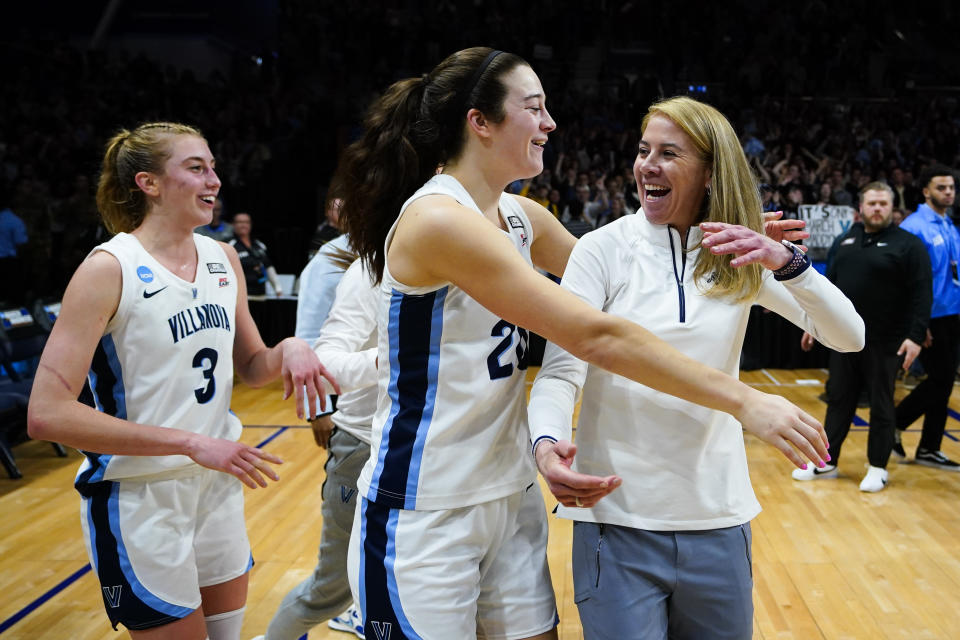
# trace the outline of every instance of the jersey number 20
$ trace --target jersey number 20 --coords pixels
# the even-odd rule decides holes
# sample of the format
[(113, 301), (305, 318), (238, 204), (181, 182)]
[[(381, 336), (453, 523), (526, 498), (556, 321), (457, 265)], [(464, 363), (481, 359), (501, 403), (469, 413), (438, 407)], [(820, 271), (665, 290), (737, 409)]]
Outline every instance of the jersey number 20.
[(517, 333), (518, 339), (515, 351), (517, 356), (517, 370), (525, 370), (527, 366), (527, 354), (529, 335), (526, 330), (501, 319), (492, 329), (491, 336), (503, 338), (489, 355), (487, 361), (490, 379), (494, 380), (511, 376), (513, 372), (513, 366), (511, 362), (502, 363), (501, 358), (510, 348), (513, 342), (513, 333)]

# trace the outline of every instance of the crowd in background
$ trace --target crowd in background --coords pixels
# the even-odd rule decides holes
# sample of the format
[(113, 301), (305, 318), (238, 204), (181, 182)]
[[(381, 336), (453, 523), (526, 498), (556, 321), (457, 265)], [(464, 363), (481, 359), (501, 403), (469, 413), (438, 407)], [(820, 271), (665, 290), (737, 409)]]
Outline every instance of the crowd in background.
[(734, 124), (764, 189), (766, 208), (791, 211), (801, 204), (852, 204), (861, 185), (879, 179), (894, 186), (904, 216), (922, 200), (914, 177), (933, 160), (960, 167), (960, 113), (955, 44), (948, 28), (955, 10), (948, 6), (912, 17), (860, 0), (832, 8), (818, 1), (791, 8), (766, 2), (663, 6), (652, 24), (641, 3), (601, 3), (590, 12), (567, 0), (533, 8), (495, 1), (425, 3), (418, 0), (396, 0), (380, 6), (289, 0), (279, 3), (277, 47), (254, 57), (237, 52), (232, 64), (205, 77), (122, 49), (87, 49), (55, 33), (13, 28), (3, 36), (3, 74), (7, 97), (0, 107), (0, 210), (8, 208), (24, 222), (28, 242), (15, 248), (25, 276), (13, 303), (37, 296), (57, 297), (77, 264), (106, 234), (98, 223), (93, 196), (103, 142), (117, 129), (150, 120), (185, 121), (199, 127), (211, 142), (218, 165), (227, 220), (235, 211), (249, 211), (270, 247), (283, 247), (273, 259), (280, 273), (297, 273), (306, 262), (314, 229), (324, 221), (325, 191), (339, 151), (352, 138), (369, 97), (398, 77), (418, 75), (455, 49), (482, 41), (524, 55), (541, 75), (558, 128), (549, 138), (543, 175), (511, 188), (539, 200), (579, 234), (639, 208), (632, 171), (642, 114), (655, 98), (686, 92), (723, 110)]

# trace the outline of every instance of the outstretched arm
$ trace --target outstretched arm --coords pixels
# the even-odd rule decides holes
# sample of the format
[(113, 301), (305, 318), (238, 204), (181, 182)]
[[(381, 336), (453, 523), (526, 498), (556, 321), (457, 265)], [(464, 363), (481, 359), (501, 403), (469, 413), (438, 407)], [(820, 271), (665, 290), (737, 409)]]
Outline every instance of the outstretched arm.
[(389, 252), (393, 276), (410, 286), (440, 286), (451, 281), (499, 317), (540, 334), (577, 357), (661, 391), (733, 415), (748, 429), (774, 444), (798, 466), (804, 463), (790, 443), (810, 459), (822, 465), (826, 455), (826, 440), (819, 422), (781, 397), (761, 393), (735, 379), (686, 356), (641, 327), (622, 318), (598, 311), (529, 268), (506, 237), (483, 216), (464, 215), (463, 207), (443, 196), (427, 196), (411, 204), (399, 225)]
[[(304, 409), (305, 397), (309, 407), (315, 407), (319, 395), (321, 407), (325, 404), (322, 396), (323, 378), (327, 378), (339, 393), (336, 383), (320, 362), (310, 346), (303, 340), (293, 337), (287, 338), (271, 348), (266, 347), (250, 314), (247, 299), (245, 281), (237, 276), (238, 294), (236, 309), (236, 330), (233, 353), (235, 370), (242, 381), (253, 387), (262, 386), (282, 375), (285, 399), (295, 394), (298, 417), (303, 418), (307, 413)], [(235, 249), (227, 244), (221, 244), (230, 261), (235, 274), (242, 274), (242, 268)]]

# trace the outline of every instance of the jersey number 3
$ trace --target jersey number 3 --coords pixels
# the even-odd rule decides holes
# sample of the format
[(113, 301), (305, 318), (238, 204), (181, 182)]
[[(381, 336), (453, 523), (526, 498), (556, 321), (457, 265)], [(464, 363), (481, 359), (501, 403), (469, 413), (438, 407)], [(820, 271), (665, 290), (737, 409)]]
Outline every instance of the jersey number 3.
[(202, 368), (202, 375), (207, 381), (206, 387), (193, 389), (198, 403), (204, 404), (210, 401), (216, 392), (216, 385), (214, 375), (214, 370), (216, 366), (218, 358), (218, 352), (211, 348), (205, 348), (198, 351), (195, 355), (192, 363), (194, 368)]
[(511, 376), (513, 372), (514, 365), (510, 362), (502, 363), (501, 358), (510, 348), (513, 343), (513, 333), (517, 332), (518, 338), (517, 345), (515, 350), (517, 358), (517, 370), (523, 370), (527, 369), (527, 355), (529, 336), (528, 331), (504, 320), (500, 320), (493, 328), (491, 332), (491, 337), (503, 337), (491, 354), (487, 357), (487, 361), (490, 379), (494, 380)]

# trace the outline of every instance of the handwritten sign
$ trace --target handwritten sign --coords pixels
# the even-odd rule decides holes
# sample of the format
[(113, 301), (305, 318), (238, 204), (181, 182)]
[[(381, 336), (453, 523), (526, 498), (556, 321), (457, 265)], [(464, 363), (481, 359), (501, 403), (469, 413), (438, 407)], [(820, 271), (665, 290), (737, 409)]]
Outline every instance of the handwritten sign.
[(840, 205), (800, 205), (797, 218), (807, 221), (806, 228), (811, 237), (803, 242), (809, 249), (809, 254), (812, 259), (818, 261), (824, 261), (828, 251), (837, 236), (847, 232), (853, 223), (856, 210), (852, 207)]

